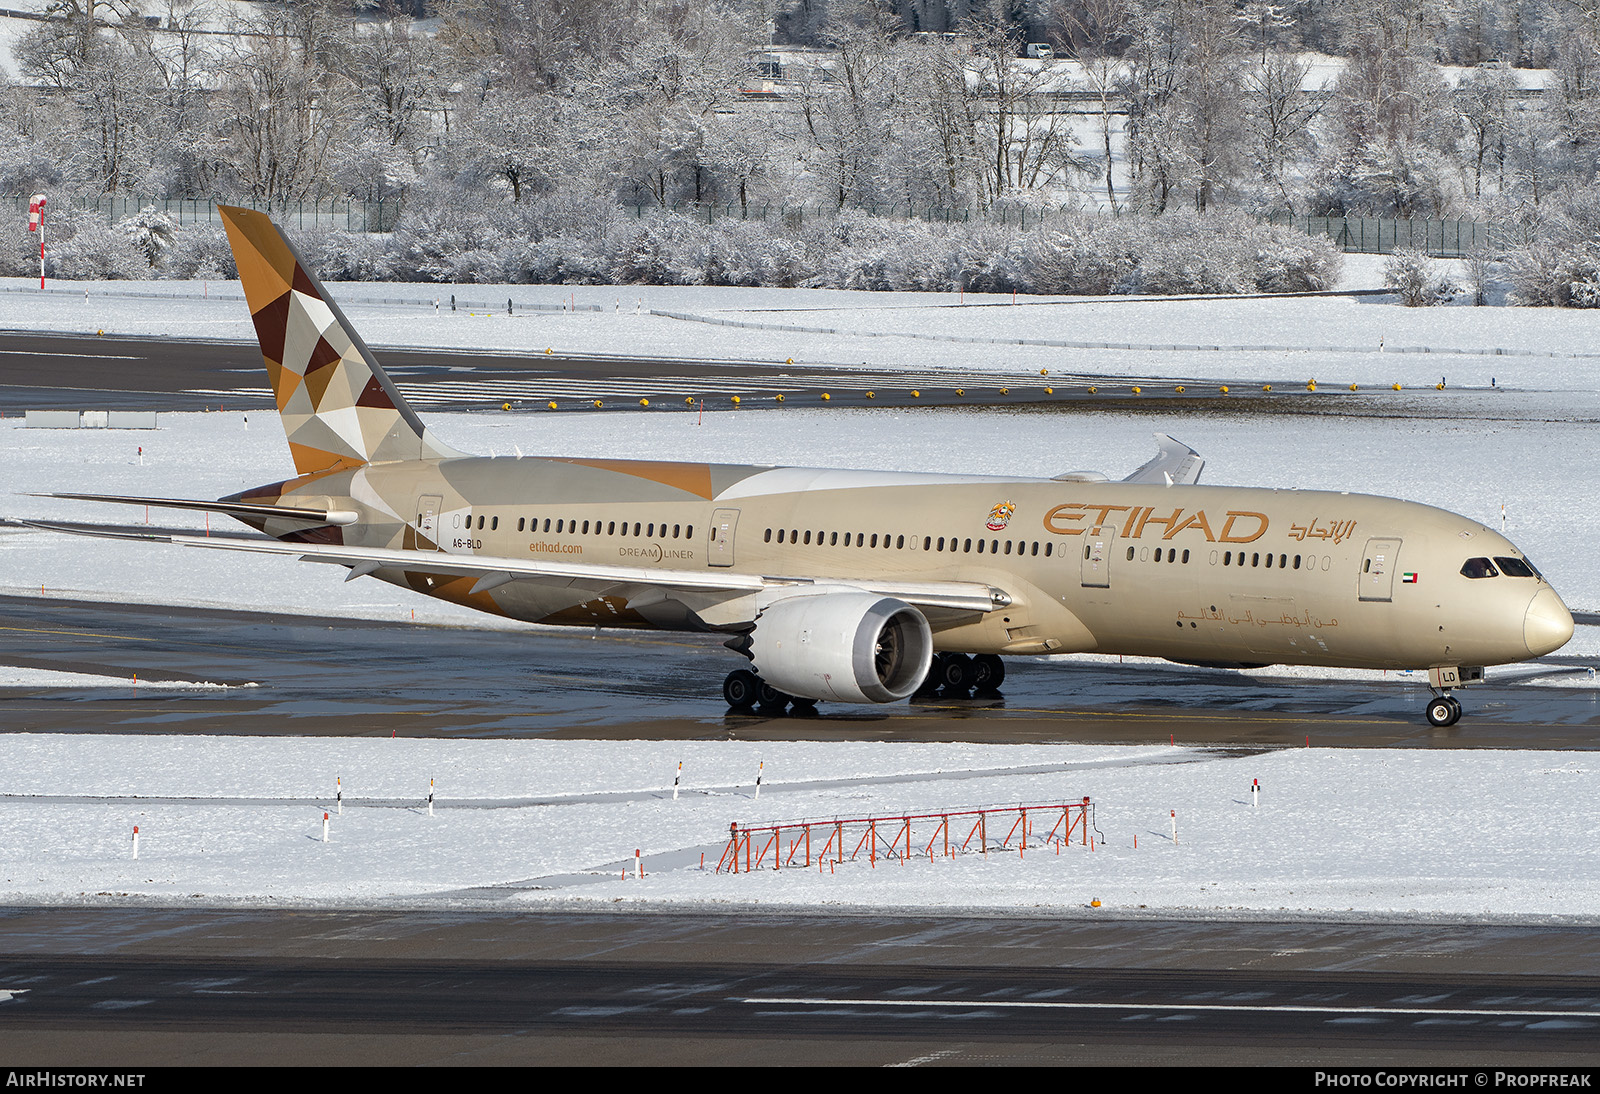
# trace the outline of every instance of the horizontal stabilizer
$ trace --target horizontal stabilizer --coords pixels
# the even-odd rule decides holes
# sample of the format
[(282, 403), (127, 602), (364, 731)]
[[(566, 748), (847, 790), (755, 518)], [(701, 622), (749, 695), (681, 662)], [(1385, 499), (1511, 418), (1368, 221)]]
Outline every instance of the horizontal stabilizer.
[(212, 512), (241, 517), (273, 518), (303, 521), (318, 525), (347, 525), (355, 523), (360, 514), (352, 510), (330, 510), (238, 502), (70, 493), (34, 494), (28, 496), (141, 505), (162, 508)]
[(1155, 438), (1158, 445), (1158, 455), (1121, 481), (1129, 483), (1179, 485), (1192, 485), (1198, 482), (1205, 461), (1195, 450), (1164, 433), (1155, 433)]

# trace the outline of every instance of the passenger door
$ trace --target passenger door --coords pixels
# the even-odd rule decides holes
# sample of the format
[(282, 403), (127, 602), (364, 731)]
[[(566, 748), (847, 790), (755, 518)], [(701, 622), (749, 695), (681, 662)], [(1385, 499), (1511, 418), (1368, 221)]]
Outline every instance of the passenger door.
[(736, 509), (716, 509), (713, 514), (708, 550), (708, 566), (733, 566), (735, 561), (734, 546), (737, 519), (740, 511)]
[(1392, 598), (1394, 575), (1398, 565), (1398, 555), (1402, 541), (1395, 538), (1375, 538), (1369, 540), (1365, 549), (1359, 583), (1358, 600), (1366, 602), (1390, 602)]
[(436, 543), (438, 539), (437, 528), (439, 514), (443, 497), (434, 495), (420, 496), (417, 503), (418, 514), (417, 530), (429, 540)]
[(1081, 583), (1083, 587), (1108, 588), (1110, 583), (1110, 565), (1115, 546), (1115, 527), (1103, 526), (1091, 529), (1085, 534), (1081, 565)]

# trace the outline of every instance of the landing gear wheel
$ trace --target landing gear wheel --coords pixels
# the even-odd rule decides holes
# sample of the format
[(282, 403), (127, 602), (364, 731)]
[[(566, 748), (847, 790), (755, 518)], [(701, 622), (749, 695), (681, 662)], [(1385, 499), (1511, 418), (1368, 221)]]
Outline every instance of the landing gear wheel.
[(974, 672), (972, 659), (963, 654), (955, 653), (940, 654), (942, 660), (935, 664), (935, 673), (940, 685), (949, 691), (963, 691), (970, 690), (974, 683)]
[(748, 670), (740, 669), (730, 673), (725, 679), (723, 687), (724, 697), (730, 708), (740, 711), (748, 711), (754, 708), (759, 698), (762, 683), (754, 673)]
[(1458, 722), (1462, 714), (1460, 703), (1452, 696), (1445, 695), (1433, 698), (1429, 703), (1426, 709), (1426, 716), (1429, 723), (1436, 727), (1447, 727)]
[(791, 697), (779, 691), (764, 681), (758, 681), (759, 693), (758, 703), (762, 713), (781, 713), (790, 701)]
[(972, 660), (973, 678), (973, 687), (980, 691), (997, 691), (1005, 678), (1005, 663), (997, 654), (975, 655)]
[(791, 701), (791, 713), (797, 716), (808, 717), (817, 715), (817, 700), (807, 697), (794, 697)]

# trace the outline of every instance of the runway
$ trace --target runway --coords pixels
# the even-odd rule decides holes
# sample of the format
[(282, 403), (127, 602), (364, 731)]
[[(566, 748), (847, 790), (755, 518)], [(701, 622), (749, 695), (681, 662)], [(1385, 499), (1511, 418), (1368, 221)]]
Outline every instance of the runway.
[(1587, 928), (1339, 923), (1296, 924), (867, 915), (519, 914), (481, 916), (443, 912), (231, 911), (80, 908), (0, 911), (0, 1049), (28, 1065), (269, 1064), (838, 1064), (871, 1066), (1149, 1063), (1251, 1065), (1592, 1066), (1600, 1055), (1600, 965)]
[[(127, 687), (0, 688), (4, 730), (67, 732), (702, 739), (814, 739), (1112, 743), (1161, 741), (1264, 749), (1300, 746), (1594, 748), (1600, 735), (1600, 692), (1587, 686), (1588, 665), (1553, 657), (1541, 678), (1554, 686), (1517, 683), (1530, 669), (1515, 666), (1460, 694), (1468, 715), (1452, 728), (1431, 728), (1420, 715), (1429, 692), (1421, 676), (1374, 682), (1274, 679), (1167, 664), (1069, 663), (1011, 657), (1003, 693), (930, 696), (878, 707), (823, 703), (815, 717), (732, 714), (720, 698), (721, 678), (744, 663), (713, 636), (543, 628), (454, 627), (23, 597), (0, 597), (0, 635), (13, 665), (125, 678)], [(232, 686), (197, 690), (153, 690), (148, 681), (201, 681)]]
[[(552, 353), (510, 354), (378, 346), (373, 352), (417, 411), (488, 409), (548, 410), (637, 410), (644, 398), (654, 410), (690, 410), (764, 406), (906, 406), (1082, 404), (1133, 398), (1189, 406), (1218, 402), (1227, 386), (1229, 403), (1293, 405), (1312, 410), (1303, 381), (1271, 383), (1276, 397), (1264, 400), (1262, 379), (1223, 381), (1151, 376), (1103, 376), (1065, 372), (1020, 375), (956, 368), (909, 370), (808, 362), (703, 360)], [(0, 412), (13, 413), (34, 409), (184, 410), (274, 408), (256, 343), (0, 331)], [(1365, 407), (1365, 395), (1325, 391), (1319, 408), (1344, 412)]]

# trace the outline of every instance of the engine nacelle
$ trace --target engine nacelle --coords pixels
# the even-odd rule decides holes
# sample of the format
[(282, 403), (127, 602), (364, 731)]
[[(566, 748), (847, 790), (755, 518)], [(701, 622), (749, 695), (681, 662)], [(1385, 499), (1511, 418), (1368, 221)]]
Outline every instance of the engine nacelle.
[(771, 603), (757, 617), (748, 650), (756, 672), (774, 688), (794, 696), (823, 700), (885, 703), (911, 696), (928, 673), (933, 651), (932, 630), (921, 612), (903, 601), (847, 587), (815, 588)]

